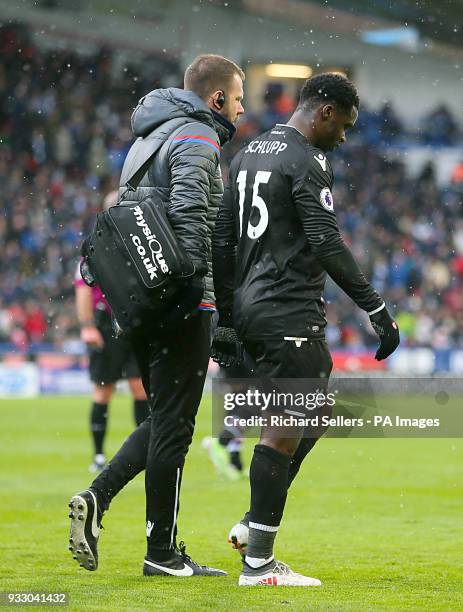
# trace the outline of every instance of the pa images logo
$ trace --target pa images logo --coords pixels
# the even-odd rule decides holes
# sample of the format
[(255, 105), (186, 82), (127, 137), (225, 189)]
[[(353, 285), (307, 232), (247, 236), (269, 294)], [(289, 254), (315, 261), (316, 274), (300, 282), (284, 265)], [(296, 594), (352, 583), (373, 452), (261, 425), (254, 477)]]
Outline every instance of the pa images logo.
[(334, 209), (333, 197), (329, 188), (328, 189), (327, 187), (322, 189), (320, 193), (320, 201), (323, 207), (329, 211), (333, 213)]

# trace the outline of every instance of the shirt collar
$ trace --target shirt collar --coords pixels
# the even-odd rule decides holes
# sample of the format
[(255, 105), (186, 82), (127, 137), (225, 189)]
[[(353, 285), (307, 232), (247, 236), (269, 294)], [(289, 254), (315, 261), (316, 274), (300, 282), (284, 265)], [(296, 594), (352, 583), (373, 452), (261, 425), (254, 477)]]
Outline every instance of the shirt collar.
[(299, 130), (293, 126), (286, 124), (277, 123), (276, 126), (278, 126), (290, 128), (295, 130), (300, 134), (306, 139), (307, 139), (305, 135)]

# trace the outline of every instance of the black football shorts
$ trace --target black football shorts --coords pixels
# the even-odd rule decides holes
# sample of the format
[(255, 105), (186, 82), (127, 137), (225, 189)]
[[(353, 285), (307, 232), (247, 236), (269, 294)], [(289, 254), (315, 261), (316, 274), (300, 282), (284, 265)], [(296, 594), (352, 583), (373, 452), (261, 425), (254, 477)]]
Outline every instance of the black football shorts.
[(261, 377), (293, 379), (291, 378), (322, 379), (328, 380), (332, 369), (333, 362), (325, 339), (296, 341), (296, 340), (279, 339), (245, 340), (244, 342), (245, 349), (254, 362), (257, 376)]
[(129, 341), (123, 337), (117, 339), (112, 336), (111, 317), (106, 311), (96, 311), (95, 316), (96, 325), (103, 337), (104, 345), (101, 349), (93, 348), (89, 348), (89, 368), (91, 381), (97, 384), (108, 384), (117, 382), (117, 380), (135, 378), (140, 376), (139, 369)]
[[(244, 341), (245, 349), (252, 359), (256, 377), (256, 388), (267, 396), (268, 405), (263, 413), (262, 406), (256, 413), (262, 415), (291, 415), (298, 418), (317, 418), (309, 422), (315, 425), (312, 431), (307, 433), (307, 437), (318, 438), (325, 431), (317, 425), (323, 415), (331, 415), (333, 403), (328, 394), (328, 383), (333, 364), (325, 339), (290, 340), (284, 339), (266, 339), (261, 341)], [(282, 432), (277, 428), (276, 435)]]

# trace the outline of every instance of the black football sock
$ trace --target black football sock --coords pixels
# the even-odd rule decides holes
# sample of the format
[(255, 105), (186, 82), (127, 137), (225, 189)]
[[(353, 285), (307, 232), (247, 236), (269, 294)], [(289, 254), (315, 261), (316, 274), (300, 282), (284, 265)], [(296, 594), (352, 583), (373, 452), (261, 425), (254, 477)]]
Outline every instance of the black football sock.
[(107, 425), (107, 414), (108, 404), (93, 402), (91, 407), (90, 422), (91, 430), (95, 449), (94, 454), (103, 454), (103, 446)]
[[(319, 438), (302, 438), (297, 449), (292, 458), (290, 464), (288, 474), (288, 490), (291, 485), (299, 470), (303, 461), (309, 452), (311, 451), (318, 439)], [(240, 522), (246, 525), (249, 525), (249, 521), (250, 511), (247, 511)]]
[(234, 434), (226, 429), (223, 429), (218, 438), (219, 444), (222, 446), (226, 447), (229, 443), (234, 438)]
[(251, 500), (251, 507), (249, 515), (249, 539), (246, 554), (246, 561), (253, 567), (258, 567), (270, 559), (273, 554), (273, 543), (282, 518), (287, 495), (288, 474), (291, 457), (265, 445), (259, 444), (254, 447), (254, 453), (250, 468)]
[(230, 462), (240, 473), (243, 469), (243, 465), (241, 456), (242, 442), (241, 437), (236, 437), (236, 433), (232, 439), (228, 442), (227, 447), (229, 454)]
[(303, 461), (307, 455), (312, 449), (317, 441), (318, 438), (302, 438), (291, 460), (288, 477), (288, 488), (290, 487), (299, 470), (301, 465)]
[(234, 451), (230, 452), (230, 463), (234, 466), (235, 466), (237, 470), (242, 471), (243, 469), (243, 464), (241, 458), (241, 453), (238, 451)]
[(147, 400), (138, 400), (134, 399), (134, 417), (137, 427), (148, 417), (149, 413), (149, 404)]

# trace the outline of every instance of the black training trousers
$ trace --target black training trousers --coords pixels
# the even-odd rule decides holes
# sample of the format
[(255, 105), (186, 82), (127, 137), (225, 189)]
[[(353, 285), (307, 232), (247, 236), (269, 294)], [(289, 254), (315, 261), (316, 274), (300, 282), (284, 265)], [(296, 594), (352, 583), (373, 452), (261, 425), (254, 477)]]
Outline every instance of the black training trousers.
[(149, 551), (170, 549), (176, 545), (176, 526), (182, 473), (186, 455), (192, 439), (197, 411), (201, 400), (210, 355), (210, 312), (200, 311), (177, 325), (175, 329), (156, 338), (139, 336), (131, 341), (139, 365), (144, 386), (149, 399), (151, 412), (150, 417), (132, 433), (104, 471), (96, 478), (91, 487), (97, 494), (105, 511), (114, 496), (128, 481), (145, 468), (146, 511), (148, 546)]

